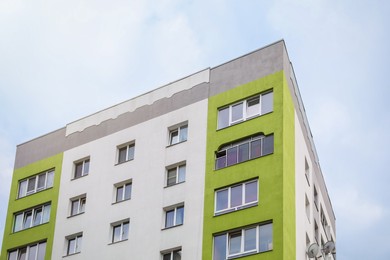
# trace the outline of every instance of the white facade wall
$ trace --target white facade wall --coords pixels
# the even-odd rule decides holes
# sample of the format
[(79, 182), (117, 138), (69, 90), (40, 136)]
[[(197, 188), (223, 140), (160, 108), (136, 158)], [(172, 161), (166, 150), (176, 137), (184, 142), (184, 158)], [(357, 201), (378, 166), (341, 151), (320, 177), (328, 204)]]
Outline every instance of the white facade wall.
[[(321, 237), (323, 237), (325, 243), (335, 238), (333, 228), (330, 228), (332, 237), (326, 235), (320, 219), (320, 206), (324, 210), (329, 226), (330, 224), (330, 215), (333, 212), (328, 212), (325, 206), (324, 199), (324, 194), (328, 192), (323, 190), (319, 184), (320, 181), (318, 177), (319, 173), (319, 169), (315, 161), (312, 161), (304, 135), (299, 120), (298, 116), (295, 112), (295, 158), (296, 208), (296, 259), (309, 259), (306, 253), (308, 245), (306, 239), (306, 234), (309, 239), (309, 244), (317, 243), (321, 247)], [(318, 204), (315, 203), (314, 192), (314, 188), (315, 186), (318, 194)], [(318, 235), (319, 241), (316, 241), (315, 227), (315, 223), (317, 223), (318, 229)], [(306, 177), (306, 173), (305, 159), (309, 167), (309, 171)], [(306, 196), (309, 203), (308, 209), (306, 205)]]
[[(203, 211), (204, 184), (207, 118), (207, 100), (203, 100), (129, 128), (67, 151), (64, 154), (59, 198), (53, 247), (52, 259), (61, 259), (66, 253), (66, 236), (82, 232), (83, 238), (81, 252), (67, 257), (73, 259), (161, 259), (161, 251), (181, 246), (183, 259), (201, 259), (202, 245)], [(164, 208), (179, 203), (184, 203), (184, 225), (164, 230)], [(186, 179), (184, 183), (169, 187), (165, 187), (166, 166), (174, 164), (186, 160)], [(168, 127), (188, 121), (188, 140), (184, 142), (168, 147)], [(111, 244), (111, 223), (130, 218), (129, 240)], [(130, 200), (114, 204), (114, 184), (132, 179), (132, 192)], [(135, 140), (135, 155), (134, 160), (116, 165), (117, 146)], [(70, 198), (86, 193), (87, 199), (85, 213), (70, 218)], [(71, 181), (74, 170), (74, 162), (86, 157), (90, 157), (90, 169), (88, 175)]]

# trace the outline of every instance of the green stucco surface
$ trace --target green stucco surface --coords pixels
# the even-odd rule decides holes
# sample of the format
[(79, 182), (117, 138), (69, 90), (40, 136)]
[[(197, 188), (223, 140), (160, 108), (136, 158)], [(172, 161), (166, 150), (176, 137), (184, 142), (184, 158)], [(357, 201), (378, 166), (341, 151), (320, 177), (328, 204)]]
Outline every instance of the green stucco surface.
[[(295, 259), (295, 204), (294, 163), (294, 108), (283, 70), (276, 73), (238, 87), (209, 98), (206, 163), (205, 192), (203, 242), (203, 259), (212, 259), (213, 245), (213, 234), (268, 221), (273, 221), (273, 250), (244, 257), (246, 259)], [(215, 170), (215, 153), (220, 145), (261, 132), (266, 135), (274, 133), (274, 153), (269, 155), (217, 170)], [(217, 112), (220, 107), (234, 103), (271, 89), (274, 93), (274, 107), (273, 112), (243, 122), (217, 131)], [(259, 183), (259, 202), (257, 206), (217, 216), (214, 216), (214, 193), (217, 189), (247, 180), (258, 177)]]
[[(33, 243), (46, 240), (47, 242), (45, 259), (47, 260), (51, 259), (52, 246), (54, 234), (55, 222), (58, 199), (63, 154), (62, 153), (14, 170), (10, 193), (10, 196), (5, 228), (4, 236), (0, 260), (6, 260), (10, 249), (13, 249)], [(13, 219), (14, 213), (39, 205), (46, 203), (47, 202), (51, 202), (50, 222), (13, 233)], [(19, 181), (26, 178), (48, 170), (55, 168), (54, 180), (53, 187), (19, 199), (17, 197)]]

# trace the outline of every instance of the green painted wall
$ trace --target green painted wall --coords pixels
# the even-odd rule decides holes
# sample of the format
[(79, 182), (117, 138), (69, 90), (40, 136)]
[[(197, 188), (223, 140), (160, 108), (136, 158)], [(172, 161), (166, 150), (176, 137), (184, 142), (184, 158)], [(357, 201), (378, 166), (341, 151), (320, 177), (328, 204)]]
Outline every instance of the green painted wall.
[[(8, 255), (8, 250), (16, 248), (36, 242), (47, 240), (45, 260), (50, 260), (51, 258), (52, 246), (54, 234), (55, 222), (57, 207), (62, 163), (63, 153), (56, 155), (14, 170), (10, 193), (9, 205), (7, 215), (1, 255), (1, 260), (6, 260)], [(49, 222), (44, 224), (14, 233), (12, 233), (14, 213), (42, 204), (47, 202), (51, 202), (51, 210)], [(17, 199), (18, 187), (18, 181), (53, 168), (55, 168), (55, 171), (53, 187), (36, 193), (19, 199)]]
[[(212, 259), (213, 243), (213, 234), (269, 220), (273, 220), (273, 250), (245, 257), (245, 259), (293, 259), (289, 256), (295, 256), (295, 216), (294, 163), (294, 109), (283, 71), (276, 73), (238, 87), (209, 98), (208, 130), (206, 160), (205, 195), (203, 240), (203, 259)], [(214, 171), (215, 159), (215, 152), (221, 144), (227, 143), (262, 131), (265, 135), (274, 133), (274, 153), (269, 155)], [(274, 111), (270, 113), (221, 130), (217, 130), (217, 108), (233, 103), (269, 89), (273, 89), (274, 95)], [(253, 207), (214, 217), (214, 193), (216, 189), (250, 179), (258, 176), (259, 182), (259, 202), (258, 206)]]

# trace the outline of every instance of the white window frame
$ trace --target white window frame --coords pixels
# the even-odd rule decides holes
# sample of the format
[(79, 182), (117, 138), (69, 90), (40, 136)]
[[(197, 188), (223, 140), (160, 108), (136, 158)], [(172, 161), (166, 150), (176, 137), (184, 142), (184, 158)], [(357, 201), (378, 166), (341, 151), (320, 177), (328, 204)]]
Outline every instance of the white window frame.
[[(31, 195), (40, 191), (46, 190), (47, 189), (53, 187), (54, 179), (54, 173), (55, 173), (54, 169), (51, 169), (29, 177), (25, 179), (19, 181), (17, 198), (22, 198), (26, 196)], [(44, 175), (45, 181), (44, 179), (44, 184), (42, 187), (38, 187), (39, 179), (39, 177)], [(33, 190), (29, 191), (28, 190), (29, 183), (34, 180), (34, 186)], [(25, 187), (24, 189), (23, 191), (23, 187)]]
[[(265, 223), (254, 225), (248, 226), (238, 229), (232, 230), (227, 232), (214, 235), (213, 242), (213, 254), (214, 256), (215, 242), (215, 238), (218, 237), (225, 236), (225, 246), (226, 250), (225, 254), (227, 259), (231, 259), (245, 256), (259, 253), (266, 252), (273, 250), (273, 243), (274, 239), (273, 234), (273, 222), (269, 223)], [(260, 250), (260, 231), (261, 227), (265, 226), (271, 224), (272, 226), (272, 242), (270, 246), (267, 250)], [(255, 248), (245, 251), (245, 231), (256, 228), (256, 239)], [(231, 249), (231, 236), (236, 233), (240, 233), (240, 251), (236, 253), (230, 253)], [(218, 260), (216, 259), (212, 258), (215, 260)]]
[[(122, 202), (128, 200), (130, 200), (132, 195), (132, 182), (131, 180), (127, 180), (127, 181), (122, 182), (114, 185), (115, 189), (114, 190), (114, 202), (112, 203), (117, 203)], [(130, 186), (130, 194), (129, 198), (125, 198), (125, 192), (126, 186)], [(118, 189), (123, 188), (122, 197), (123, 198), (118, 199)]]
[[(66, 237), (66, 256), (68, 256), (80, 253), (81, 251), (83, 236), (83, 234), (81, 233), (77, 233), (79, 234), (76, 234)], [(71, 248), (71, 244), (73, 240), (74, 241), (74, 245), (73, 248)]]
[[(15, 260), (20, 259), (20, 252), (25, 250), (26, 259), (31, 260), (44, 260), (46, 253), (46, 241), (37, 243), (27, 246), (21, 247), (11, 251), (8, 251), (8, 255), (7, 259), (10, 260)], [(34, 258), (32, 259), (28, 259), (28, 257), (30, 253), (31, 248), (33, 247), (35, 246), (37, 247)], [(45, 251), (43, 255), (43, 258), (38, 258), (40, 250), (42, 250), (42, 246)], [(12, 252), (13, 253), (17, 254), (11, 257)]]
[[(128, 219), (124, 220), (117, 222), (111, 224), (111, 244), (117, 243), (128, 240), (130, 229), (130, 221), (131, 220)], [(115, 240), (115, 229), (118, 228), (119, 226), (120, 235), (118, 240)], [(127, 234), (125, 234), (126, 229), (125, 231), (124, 227), (127, 223), (128, 227), (127, 230)]]
[[(87, 176), (89, 174), (90, 166), (90, 158), (88, 157), (74, 162), (74, 166), (73, 179), (78, 179), (82, 177)], [(77, 171), (78, 164), (79, 165), (81, 165), (81, 175), (79, 176), (76, 175)]]
[[(219, 215), (239, 210), (258, 205), (259, 197), (259, 186), (258, 179), (253, 179), (248, 181), (236, 184), (231, 186), (216, 190), (215, 192), (214, 215)], [(236, 187), (238, 186), (242, 186), (242, 195), (241, 193), (242, 204), (234, 207), (231, 206), (232, 198), (232, 188)], [(246, 199), (246, 185), (255, 182), (256, 184), (256, 200), (251, 202), (245, 203)], [(218, 195), (219, 191), (220, 192), (228, 190), (228, 207), (217, 211)]]
[[(164, 228), (162, 229), (167, 229), (183, 225), (184, 224), (184, 220), (185, 214), (184, 204), (180, 204), (178, 205), (169, 207), (164, 209)], [(173, 212), (173, 223), (172, 225), (168, 225), (167, 216), (168, 218), (168, 213), (171, 213), (169, 212)], [(182, 223), (178, 223), (178, 217), (177, 219), (179, 209), (181, 209), (183, 210)]]
[(174, 258), (174, 254), (177, 253), (179, 253), (181, 256), (182, 249), (180, 248), (176, 248), (174, 249), (168, 250), (160, 253), (162, 254), (161, 259), (164, 260), (164, 257), (168, 255), (169, 255), (170, 259), (171, 260), (175, 260)]
[[(85, 212), (86, 202), (86, 194), (85, 194), (74, 198), (70, 199), (70, 213), (69, 215), (70, 217), (79, 215)], [(76, 201), (77, 203), (77, 209), (74, 213), (73, 210), (73, 205)]]
[[(184, 122), (186, 123), (182, 123), (174, 127), (170, 127), (169, 129), (169, 133), (168, 146), (170, 146), (187, 141), (188, 139), (188, 122)], [(178, 140), (174, 141), (173, 134), (174, 134), (177, 133), (177, 139)], [(185, 133), (186, 133), (184, 137), (182, 137), (182, 132), (185, 131)]]
[[(186, 172), (187, 168), (186, 166), (186, 162), (181, 162), (183, 163), (175, 164), (177, 165), (167, 167), (166, 172), (166, 177), (165, 186), (168, 187), (175, 186), (173, 185), (179, 184), (185, 182), (186, 176)], [(169, 174), (171, 171), (175, 171), (175, 182), (170, 184), (169, 182), (170, 178), (169, 179)], [(181, 171), (179, 170), (183, 169), (184, 167), (184, 172), (181, 176)]]
[[(117, 165), (134, 160), (135, 156), (135, 141), (131, 141), (133, 142), (128, 142), (128, 143), (117, 146), (117, 158), (116, 162)], [(125, 148), (126, 150), (125, 159), (123, 160), (121, 160), (121, 150), (122, 152)], [(128, 152), (132, 150), (132, 154)]]
[[(14, 214), (13, 228), (13, 232), (17, 232), (31, 228), (37, 226), (47, 223), (50, 221), (51, 208), (51, 204), (47, 203), (36, 207), (27, 209), (21, 212)], [(40, 215), (40, 219), (38, 223), (34, 224), (36, 222), (36, 218), (39, 211), (41, 212)], [(30, 214), (30, 218), (29, 223), (27, 227), (25, 227), (27, 218)], [(17, 218), (21, 218), (21, 222), (17, 224)], [(21, 225), (18, 228), (17, 225)], [(47, 209), (49, 210), (47, 213)]]
[[(273, 90), (269, 90), (258, 95), (252, 96), (244, 100), (239, 101), (230, 105), (222, 107), (218, 109), (218, 114), (217, 118), (219, 122), (219, 118), (220, 113), (219, 112), (227, 109), (228, 111), (228, 124), (225, 126), (221, 126), (217, 125), (217, 129), (222, 129), (233, 125), (250, 119), (270, 113), (273, 111), (273, 101), (272, 104), (272, 110), (270, 111), (262, 111), (262, 109), (263, 97), (268, 94), (272, 94), (272, 101), (273, 99)], [(250, 101), (255, 100), (253, 99), (258, 99), (259, 101), (258, 106), (258, 111), (254, 113), (250, 114), (248, 112), (248, 105)], [(242, 117), (235, 120), (233, 117), (233, 111), (235, 107), (239, 106), (240, 104), (242, 107), (240, 113)]]

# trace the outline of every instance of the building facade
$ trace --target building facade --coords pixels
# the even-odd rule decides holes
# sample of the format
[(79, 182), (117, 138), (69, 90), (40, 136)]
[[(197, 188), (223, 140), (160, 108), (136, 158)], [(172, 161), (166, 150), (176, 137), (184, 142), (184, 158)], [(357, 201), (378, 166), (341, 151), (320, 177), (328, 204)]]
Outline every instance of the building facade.
[[(335, 241), (335, 217), (318, 161), (317, 155), (292, 67), (283, 40), (270, 45), (216, 67), (206, 69), (147, 93), (71, 123), (60, 129), (17, 146), (16, 157), (1, 255), (1, 259), (135, 259), (189, 260), (212, 259), (216, 260), (242, 258), (248, 259), (310, 259), (307, 249), (313, 242), (319, 245), (318, 257), (328, 241)], [(329, 253), (327, 259), (335, 259), (335, 254)]]

